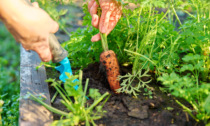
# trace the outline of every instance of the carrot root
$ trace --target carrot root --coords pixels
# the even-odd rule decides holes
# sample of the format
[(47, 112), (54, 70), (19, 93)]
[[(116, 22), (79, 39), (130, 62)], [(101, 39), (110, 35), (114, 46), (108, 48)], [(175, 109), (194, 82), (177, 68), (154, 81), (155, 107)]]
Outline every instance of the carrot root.
[(107, 79), (109, 83), (111, 90), (115, 92), (115, 94), (116, 92), (117, 94), (116, 89), (122, 88), (120, 86), (120, 81), (119, 83), (118, 77), (120, 74), (119, 69), (120, 71), (118, 61), (115, 53), (113, 52), (115, 51), (109, 50), (107, 51), (106, 51), (102, 53), (101, 52), (100, 58), (100, 62), (104, 65), (106, 69)]

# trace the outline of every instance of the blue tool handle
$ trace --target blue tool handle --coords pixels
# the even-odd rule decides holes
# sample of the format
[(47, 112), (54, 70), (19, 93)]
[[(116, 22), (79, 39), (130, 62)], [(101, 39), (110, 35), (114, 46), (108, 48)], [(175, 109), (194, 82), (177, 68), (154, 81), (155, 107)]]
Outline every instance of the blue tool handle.
[[(51, 52), (53, 57), (52, 60), (53, 62), (58, 63), (62, 61), (63, 59), (67, 57), (68, 53), (64, 48), (62, 48), (60, 44), (54, 34), (50, 34), (49, 37), (49, 43)], [(24, 0), (22, 1), (31, 6), (33, 5), (31, 4), (33, 3), (29, 2), (29, 0)]]

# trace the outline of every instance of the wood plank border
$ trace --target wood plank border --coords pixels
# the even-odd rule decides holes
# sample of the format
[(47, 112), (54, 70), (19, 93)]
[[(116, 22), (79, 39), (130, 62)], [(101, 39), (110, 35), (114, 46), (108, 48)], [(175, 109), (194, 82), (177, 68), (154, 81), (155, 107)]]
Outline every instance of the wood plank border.
[[(50, 97), (48, 85), (45, 81), (46, 79), (46, 74), (45, 67), (43, 66), (37, 70), (34, 68), (39, 65), (41, 61), (38, 55), (33, 51), (27, 51), (21, 46), (20, 48), (21, 52), (20, 73), (20, 97), (24, 96), (29, 92), (35, 95), (41, 95), (46, 99), (45, 102), (46, 103), (50, 105)], [(19, 108), (19, 126), (48, 126), (52, 123), (53, 119), (53, 116), (51, 112), (44, 107), (38, 103), (34, 101), (29, 99), (25, 99), (21, 98)]]

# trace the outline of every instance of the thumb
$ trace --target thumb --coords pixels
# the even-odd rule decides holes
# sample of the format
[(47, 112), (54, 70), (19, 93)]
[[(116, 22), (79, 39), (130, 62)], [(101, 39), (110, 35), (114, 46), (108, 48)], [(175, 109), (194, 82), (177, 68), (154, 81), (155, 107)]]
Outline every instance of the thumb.
[(96, 42), (100, 40), (101, 40), (100, 33), (99, 33), (95, 35), (91, 38), (92, 43), (93, 42)]

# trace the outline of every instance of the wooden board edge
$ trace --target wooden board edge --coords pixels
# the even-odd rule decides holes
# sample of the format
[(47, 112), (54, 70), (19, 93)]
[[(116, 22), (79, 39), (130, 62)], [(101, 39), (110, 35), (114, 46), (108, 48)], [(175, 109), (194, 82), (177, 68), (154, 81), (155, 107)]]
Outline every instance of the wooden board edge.
[(26, 51), (22, 46), (20, 47), (21, 51), (20, 74), (20, 94), (21, 100), (20, 98), (19, 113), (19, 126), (49, 126), (53, 121), (53, 116), (51, 112), (44, 107), (38, 103), (28, 98), (21, 98), (26, 96), (28, 91), (29, 92), (37, 96), (41, 96), (46, 99), (45, 101), (48, 105), (52, 105), (50, 103), (50, 97), (48, 85), (45, 81), (47, 77), (46, 76), (46, 71), (44, 66), (43, 66), (37, 70), (36, 71), (36, 67), (40, 64), (41, 61), (38, 55), (33, 51)]

